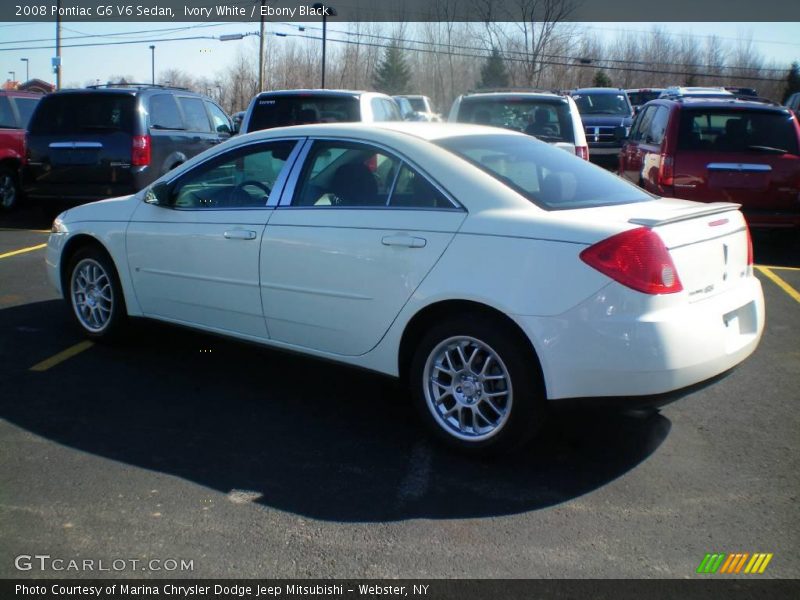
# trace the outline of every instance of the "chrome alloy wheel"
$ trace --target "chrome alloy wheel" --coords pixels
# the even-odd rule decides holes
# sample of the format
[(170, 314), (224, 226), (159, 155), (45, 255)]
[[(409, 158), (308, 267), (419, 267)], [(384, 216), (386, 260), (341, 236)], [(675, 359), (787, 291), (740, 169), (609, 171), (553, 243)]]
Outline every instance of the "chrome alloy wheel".
[(424, 392), (428, 407), (437, 422), (447, 433), (462, 440), (479, 441), (490, 438), (499, 432), (507, 422), (512, 409), (513, 393), (510, 375), (500, 356), (490, 346), (479, 340), (465, 335), (446, 339), (437, 345), (428, 356), (423, 373)]
[(11, 208), (16, 202), (17, 191), (14, 180), (11, 174), (4, 172), (0, 174), (0, 207), (7, 209)]
[(73, 270), (71, 278), (71, 291), (73, 308), (82, 326), (92, 333), (102, 332), (109, 324), (112, 313), (114, 298), (110, 277), (103, 266), (95, 260), (90, 258), (85, 258), (78, 263)]

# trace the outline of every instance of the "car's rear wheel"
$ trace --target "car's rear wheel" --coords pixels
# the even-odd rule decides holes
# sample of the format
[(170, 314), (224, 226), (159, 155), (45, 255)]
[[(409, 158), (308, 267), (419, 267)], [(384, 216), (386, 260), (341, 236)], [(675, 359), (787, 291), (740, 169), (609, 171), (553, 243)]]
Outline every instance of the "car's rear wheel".
[(6, 210), (10, 210), (14, 208), (19, 204), (20, 194), (18, 179), (16, 174), (9, 166), (0, 166), (0, 209)]
[(536, 358), (513, 328), (500, 320), (477, 315), (464, 315), (452, 318), (433, 327), (423, 338), (413, 359), (410, 371), (410, 382), (419, 412), (435, 435), (450, 445), (469, 452), (486, 453), (506, 452), (517, 449), (532, 438), (541, 427), (546, 413), (543, 387)]
[(68, 274), (68, 295), (70, 304), (79, 326), (88, 337), (99, 340), (109, 339), (121, 333), (127, 317), (124, 300), (116, 270), (111, 260), (105, 252), (95, 247), (88, 247), (78, 251), (71, 259)]

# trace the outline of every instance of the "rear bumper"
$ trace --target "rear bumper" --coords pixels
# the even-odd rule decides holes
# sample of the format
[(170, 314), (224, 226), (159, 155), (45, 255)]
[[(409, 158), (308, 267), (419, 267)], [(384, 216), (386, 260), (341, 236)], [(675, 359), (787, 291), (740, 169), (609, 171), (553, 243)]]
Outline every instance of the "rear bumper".
[(755, 350), (762, 334), (765, 320), (764, 303), (760, 282), (753, 276), (735, 288), (705, 300), (669, 306), (670, 301), (660, 302), (616, 284), (611, 284), (567, 313), (554, 317), (515, 317), (532, 339), (541, 361), (549, 399), (600, 397), (637, 397), (671, 393), (718, 376), (739, 364)]

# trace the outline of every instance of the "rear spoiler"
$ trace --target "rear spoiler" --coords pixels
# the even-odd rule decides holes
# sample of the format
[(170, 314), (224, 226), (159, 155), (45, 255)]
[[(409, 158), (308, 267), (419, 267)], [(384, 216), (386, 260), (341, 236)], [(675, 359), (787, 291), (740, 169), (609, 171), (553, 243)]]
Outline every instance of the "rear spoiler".
[(703, 208), (690, 208), (682, 210), (677, 214), (666, 219), (638, 218), (630, 219), (628, 223), (652, 228), (695, 218), (717, 214), (739, 209), (741, 205), (736, 203), (722, 202), (716, 202), (705, 205)]

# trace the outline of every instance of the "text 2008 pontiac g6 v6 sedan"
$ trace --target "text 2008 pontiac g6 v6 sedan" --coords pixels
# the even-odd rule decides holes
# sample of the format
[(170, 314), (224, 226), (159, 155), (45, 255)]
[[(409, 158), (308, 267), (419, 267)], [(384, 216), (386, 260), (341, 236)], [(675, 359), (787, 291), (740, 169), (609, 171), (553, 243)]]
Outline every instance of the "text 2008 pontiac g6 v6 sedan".
[(764, 304), (760, 284), (753, 274), (750, 235), (737, 205), (660, 199), (576, 157), (523, 134), (480, 126), (405, 123), (314, 125), (270, 130), (243, 136), (197, 156), (138, 194), (72, 208), (55, 220), (47, 254), (50, 279), (70, 303), (79, 326), (93, 339), (118, 334), (128, 317), (148, 317), (335, 360), (405, 378), (430, 429), (451, 444), (477, 452), (514, 449), (541, 428), (547, 404), (569, 398), (657, 395), (702, 382), (735, 366), (755, 350), (763, 330)]

